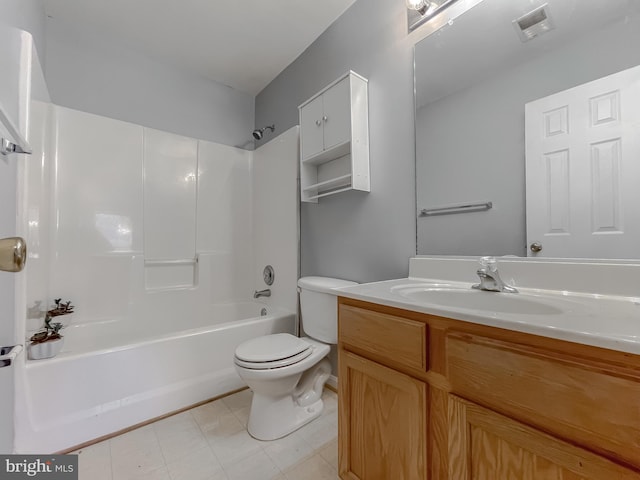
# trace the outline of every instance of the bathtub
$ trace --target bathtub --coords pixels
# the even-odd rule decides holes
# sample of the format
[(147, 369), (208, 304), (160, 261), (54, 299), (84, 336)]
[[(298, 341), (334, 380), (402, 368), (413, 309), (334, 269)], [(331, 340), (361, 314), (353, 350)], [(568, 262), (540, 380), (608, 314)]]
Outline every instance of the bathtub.
[[(48, 453), (61, 451), (159, 416), (229, 392), (244, 386), (233, 365), (233, 356), (236, 346), (243, 341), (265, 334), (294, 331), (295, 317), (293, 313), (252, 302), (212, 306), (206, 318), (190, 320), (187, 329), (176, 332), (176, 325), (182, 324), (179, 318), (159, 321), (151, 326), (143, 321), (137, 326), (128, 321), (125, 329), (120, 327), (123, 320), (84, 324), (73, 324), (64, 330), (65, 344), (61, 353), (53, 359), (23, 362), (17, 377), (15, 450), (19, 453)], [(266, 316), (260, 313), (267, 307)]]

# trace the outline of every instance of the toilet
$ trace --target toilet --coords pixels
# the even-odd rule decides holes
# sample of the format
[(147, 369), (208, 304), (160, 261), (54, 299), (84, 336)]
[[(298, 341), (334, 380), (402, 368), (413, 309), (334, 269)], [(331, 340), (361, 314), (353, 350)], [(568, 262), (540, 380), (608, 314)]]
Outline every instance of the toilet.
[(318, 417), (323, 409), (322, 392), (325, 384), (331, 373), (331, 365), (327, 357), (331, 344), (337, 344), (337, 297), (334, 288), (356, 285), (355, 282), (323, 277), (303, 277), (298, 282), (300, 294), (301, 317), (303, 328), (308, 337), (299, 338), (287, 333), (267, 335), (246, 341), (236, 348), (234, 359), (236, 371), (254, 392), (248, 422), (248, 431), (255, 438), (261, 440), (273, 440), (287, 435)]

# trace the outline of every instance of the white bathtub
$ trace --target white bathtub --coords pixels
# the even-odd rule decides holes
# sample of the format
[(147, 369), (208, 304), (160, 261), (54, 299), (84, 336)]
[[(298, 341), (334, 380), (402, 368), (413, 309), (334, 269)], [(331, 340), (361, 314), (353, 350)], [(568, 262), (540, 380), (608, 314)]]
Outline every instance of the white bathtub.
[(238, 344), (248, 339), (265, 334), (294, 331), (295, 314), (269, 307), (268, 315), (260, 316), (263, 304), (248, 302), (215, 306), (212, 317), (189, 321), (186, 331), (170, 332), (183, 323), (182, 319), (160, 322), (151, 329), (142, 323), (137, 327), (130, 323), (123, 329), (120, 321), (83, 325), (73, 325), (64, 330), (65, 344), (63, 351), (53, 359), (26, 362), (17, 376), (16, 427), (15, 449), (20, 453), (48, 453), (60, 451), (120, 430), (144, 421), (231, 391), (244, 385), (233, 368), (233, 353)]

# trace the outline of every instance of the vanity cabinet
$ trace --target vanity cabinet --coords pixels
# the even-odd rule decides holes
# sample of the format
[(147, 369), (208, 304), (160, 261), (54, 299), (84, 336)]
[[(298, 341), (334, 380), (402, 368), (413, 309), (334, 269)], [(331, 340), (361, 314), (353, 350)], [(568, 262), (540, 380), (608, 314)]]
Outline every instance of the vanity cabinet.
[(427, 332), (425, 323), (342, 304), (341, 311), (344, 321), (339, 323), (339, 336), (344, 346), (348, 345), (357, 352), (364, 352), (364, 356), (344, 349), (340, 349), (339, 360), (340, 443), (339, 458), (341, 478), (355, 480), (394, 478), (399, 479), (425, 478), (427, 470), (427, 416), (428, 386), (426, 382), (392, 367), (399, 364), (423, 371), (426, 365), (426, 348)]
[(637, 479), (639, 474), (621, 466), (603, 457), (565, 442), (473, 403), (466, 401), (454, 396), (450, 396), (448, 408), (449, 434), (449, 467), (448, 478), (463, 480), (507, 480), (511, 479), (554, 480), (586, 479), (590, 480)]
[(368, 107), (367, 80), (355, 73), (350, 71), (299, 106), (300, 134), (301, 200), (307, 202), (317, 202), (319, 198), (348, 190), (370, 191), (369, 174)]
[(340, 393), (346, 400), (341, 405), (340, 417), (347, 422), (341, 427), (343, 447), (341, 466), (342, 479), (368, 479), (425, 478), (427, 449), (426, 445), (427, 383), (357, 355), (347, 352), (342, 355), (339, 375), (342, 380)]
[(341, 297), (339, 301), (339, 472), (342, 479), (377, 480), (402, 478), (471, 480), (546, 479), (640, 479), (640, 356), (369, 303)]

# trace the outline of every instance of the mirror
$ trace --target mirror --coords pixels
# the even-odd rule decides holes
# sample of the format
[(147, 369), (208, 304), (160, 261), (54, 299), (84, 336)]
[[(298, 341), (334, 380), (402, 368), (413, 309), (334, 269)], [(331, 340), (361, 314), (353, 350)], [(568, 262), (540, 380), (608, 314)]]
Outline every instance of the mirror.
[[(453, 20), (415, 45), (417, 248), (418, 255), (531, 255), (526, 232), (525, 143), (525, 104), (635, 66), (640, 64), (640, 2), (636, 0), (484, 0)], [(521, 41), (522, 32), (542, 16), (549, 18), (552, 25), (533, 26), (542, 33), (525, 42)], [(513, 22), (539, 7), (544, 7), (544, 13), (520, 22)], [(570, 256), (604, 258), (601, 252), (594, 252)], [(620, 258), (614, 250), (604, 257)], [(465, 211), (458, 206), (478, 205)]]

